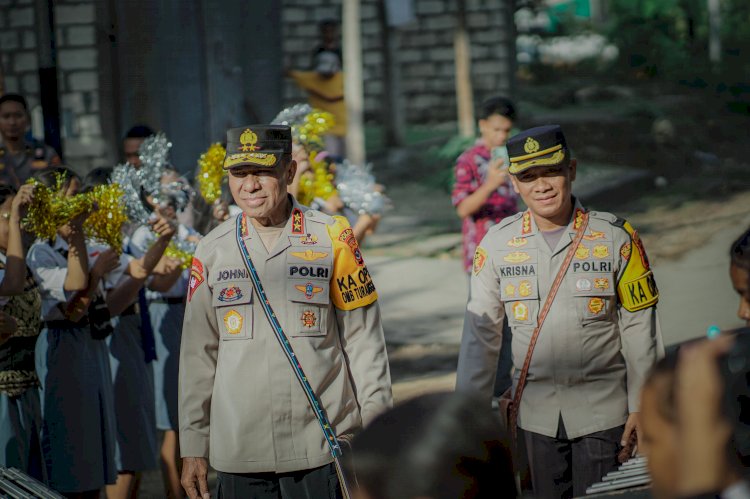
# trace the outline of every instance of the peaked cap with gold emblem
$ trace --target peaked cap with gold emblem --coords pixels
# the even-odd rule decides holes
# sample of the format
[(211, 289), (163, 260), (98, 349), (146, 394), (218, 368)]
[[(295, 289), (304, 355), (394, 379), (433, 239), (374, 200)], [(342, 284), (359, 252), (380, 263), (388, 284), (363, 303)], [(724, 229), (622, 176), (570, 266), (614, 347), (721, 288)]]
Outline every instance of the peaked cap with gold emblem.
[(547, 125), (529, 129), (517, 134), (507, 142), (507, 146), (510, 162), (509, 173), (516, 175), (532, 167), (555, 165), (559, 164), (564, 160), (567, 149), (567, 144), (560, 125)]
[(227, 133), (227, 140), (226, 155), (224, 161), (224, 169), (228, 169), (236, 166), (249, 165), (272, 168), (281, 163), (281, 155), (292, 153), (292, 142), (291, 127), (283, 125), (264, 125), (251, 125), (229, 129)]

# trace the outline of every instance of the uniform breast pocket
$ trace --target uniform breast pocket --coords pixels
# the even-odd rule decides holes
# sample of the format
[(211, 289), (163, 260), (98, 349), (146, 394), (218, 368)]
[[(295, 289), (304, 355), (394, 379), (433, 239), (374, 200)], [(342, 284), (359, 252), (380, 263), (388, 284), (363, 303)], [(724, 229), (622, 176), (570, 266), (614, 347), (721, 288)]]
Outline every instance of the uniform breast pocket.
[(537, 281), (536, 277), (503, 278), (500, 283), (501, 289), (501, 299), (505, 305), (505, 309), (508, 320), (510, 326), (536, 325), (539, 303), (539, 295), (537, 285)]
[(215, 285), (213, 292), (212, 304), (214, 308), (222, 340), (244, 340), (253, 338), (253, 312), (252, 308), (253, 290), (251, 281), (236, 281), (234, 282), (225, 282)]
[(614, 316), (614, 309), (616, 304), (614, 286), (612, 274), (604, 273), (599, 274), (579, 274), (575, 276), (573, 287), (574, 300), (576, 304), (577, 315), (580, 323), (584, 325), (594, 322), (606, 320), (611, 320)]
[(287, 319), (288, 334), (293, 337), (312, 337), (325, 336), (327, 332), (326, 327), (330, 300), (329, 293), (329, 281), (323, 281), (296, 279), (288, 279), (287, 296), (290, 303)]

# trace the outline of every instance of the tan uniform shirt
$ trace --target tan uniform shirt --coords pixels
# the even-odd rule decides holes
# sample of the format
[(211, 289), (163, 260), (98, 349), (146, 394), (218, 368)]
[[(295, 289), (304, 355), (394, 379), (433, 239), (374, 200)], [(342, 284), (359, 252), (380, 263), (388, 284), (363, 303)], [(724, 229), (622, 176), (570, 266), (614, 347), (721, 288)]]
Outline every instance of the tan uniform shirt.
[[(623, 425), (629, 413), (638, 411), (639, 392), (645, 376), (663, 350), (656, 308), (658, 293), (640, 238), (628, 223), (608, 213), (590, 212), (589, 225), (563, 280), (537, 341), (520, 407), (518, 424), (523, 429), (551, 437), (556, 436), (560, 415), (570, 439)], [(577, 203), (573, 219), (554, 250), (550, 250), (528, 211), (507, 219), (491, 229), (483, 240), (475, 255), (470, 297), (466, 314), (457, 375), (457, 389), (478, 391), (485, 396), (489, 405), (501, 341), (503, 319), (507, 314), (512, 333), (512, 356), (516, 372), (514, 387), (523, 364), (537, 317), (575, 234), (583, 208)]]
[[(210, 457), (211, 466), (223, 472), (288, 472), (318, 467), (333, 461), (323, 433), (262, 309), (236, 242), (236, 218), (231, 218), (211, 232), (198, 244), (191, 274), (180, 355), (179, 396), (180, 441), (182, 456)], [(251, 222), (242, 218), (241, 231), (269, 300), (295, 352), (337, 435), (351, 435), (392, 404), (390, 377), (376, 291), (347, 222), (339, 217), (333, 218), (296, 204), (289, 222), (271, 250), (267, 252)]]
[(44, 170), (52, 166), (58, 166), (61, 162), (59, 157), (53, 148), (41, 142), (35, 140), (33, 143), (26, 143), (25, 149), (18, 153), (12, 153), (4, 146), (0, 144), (0, 184), (10, 185), (18, 188), (26, 182), (26, 180), (39, 171)]

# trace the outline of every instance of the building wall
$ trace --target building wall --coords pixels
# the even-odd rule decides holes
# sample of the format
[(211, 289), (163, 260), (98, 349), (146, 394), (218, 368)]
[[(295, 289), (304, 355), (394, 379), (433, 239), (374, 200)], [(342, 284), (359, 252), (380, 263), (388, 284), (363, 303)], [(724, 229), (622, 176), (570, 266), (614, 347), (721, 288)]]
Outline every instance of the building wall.
[[(84, 171), (104, 163), (109, 146), (103, 137), (100, 116), (100, 103), (98, 63), (99, 50), (97, 42), (96, 7), (94, 0), (56, 0), (54, 14), (58, 72), (58, 84), (63, 144), (66, 162), (79, 171)], [(43, 137), (43, 127), (39, 102), (39, 90), (36, 17), (35, 12), (36, 6), (34, 0), (0, 0), (0, 69), (4, 82), (4, 91), (22, 93), (27, 99), (32, 111), (33, 131), (35, 136)]]
[[(456, 21), (456, 0), (414, 0), (416, 22), (399, 28), (400, 45), (393, 52), (397, 55), (407, 123), (419, 123), (452, 121), (456, 119), (455, 82), (453, 38)], [(475, 100), (480, 100), (491, 95), (512, 93), (515, 54), (514, 29), (512, 23), (512, 0), (466, 0), (467, 16), (466, 21), (470, 39), (472, 60), (471, 69)], [(341, 19), (341, 0), (284, 0), (282, 13), (284, 53), (286, 66), (292, 68), (310, 68), (313, 49), (318, 45), (318, 21), (328, 18)], [(377, 0), (361, 0), (363, 67), (366, 120), (379, 121), (385, 89), (382, 67), (383, 60), (380, 25), (377, 18)], [(288, 80), (285, 84), (286, 104), (303, 101), (306, 97)]]
[[(123, 98), (122, 63), (123, 51), (116, 44), (128, 43), (112, 25), (118, 20), (117, 0), (55, 0), (54, 13), (62, 135), (66, 162), (80, 171), (103, 165), (112, 165), (118, 157), (119, 138), (125, 121), (149, 118), (127, 115), (129, 101)], [(409, 123), (445, 122), (456, 120), (453, 39), (456, 15), (456, 0), (414, 0), (416, 21), (398, 29), (396, 53), (406, 119)], [(474, 96), (477, 101), (490, 95), (512, 93), (512, 77), (515, 52), (510, 0), (466, 0), (468, 29), (471, 45)], [(246, 52), (257, 45), (239, 35), (228, 35), (238, 30), (224, 25), (225, 17), (214, 21), (203, 15), (206, 25), (189, 46), (199, 52), (195, 44), (203, 47), (207, 68), (193, 68), (224, 78), (214, 85), (210, 77), (205, 107), (193, 106), (191, 118), (211, 120), (204, 145), (219, 139), (217, 130), (246, 116), (261, 115), (250, 103), (233, 100), (243, 111), (226, 119), (227, 102), (212, 103), (238, 74), (263, 74), (275, 77), (275, 70), (257, 54), (250, 58), (263, 67), (242, 69), (232, 58), (227, 59), (228, 47), (244, 47)], [(35, 137), (43, 137), (39, 92), (35, 0), (0, 0), (0, 67), (6, 92), (19, 92), (26, 96), (31, 107)], [(283, 0), (281, 31), (284, 67), (309, 68), (318, 37), (318, 21), (327, 18), (341, 19), (341, 0)], [(366, 120), (383, 121), (381, 114), (384, 100), (382, 37), (377, 15), (377, 0), (361, 0), (364, 91)], [(303, 101), (305, 97), (289, 79), (283, 85), (285, 105)], [(164, 99), (157, 99), (151, 104), (161, 108), (153, 113), (168, 113), (172, 121), (180, 118), (173, 113), (188, 112), (182, 99), (169, 109), (161, 109)], [(194, 0), (208, 13), (213, 12), (212, 0)], [(258, 91), (255, 84), (243, 76), (243, 80), (254, 84), (242, 85), (242, 93)], [(171, 38), (153, 49), (154, 55), (163, 52), (161, 45), (178, 46)], [(232, 0), (239, 13), (250, 4), (246, 0)], [(217, 32), (225, 34), (225, 47), (218, 49)], [(169, 133), (170, 120), (154, 120)], [(190, 157), (181, 162), (189, 169), (195, 151), (190, 151)], [(239, 22), (250, 38), (256, 29), (247, 29), (247, 23)], [(163, 58), (151, 57), (151, 64), (159, 65)], [(213, 60), (217, 57), (228, 60), (221, 64)], [(159, 84), (149, 81), (147, 86)]]

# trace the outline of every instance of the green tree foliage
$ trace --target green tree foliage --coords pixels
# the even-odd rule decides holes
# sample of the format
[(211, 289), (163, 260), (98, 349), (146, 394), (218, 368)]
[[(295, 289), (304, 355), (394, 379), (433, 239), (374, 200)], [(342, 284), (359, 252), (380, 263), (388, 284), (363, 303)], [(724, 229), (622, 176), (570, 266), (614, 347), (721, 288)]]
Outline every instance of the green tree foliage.
[(625, 70), (635, 70), (638, 74), (653, 77), (677, 74), (695, 61), (696, 54), (705, 39), (707, 31), (707, 15), (705, 11), (705, 0), (610, 0), (610, 15), (609, 38), (620, 48), (620, 61)]

